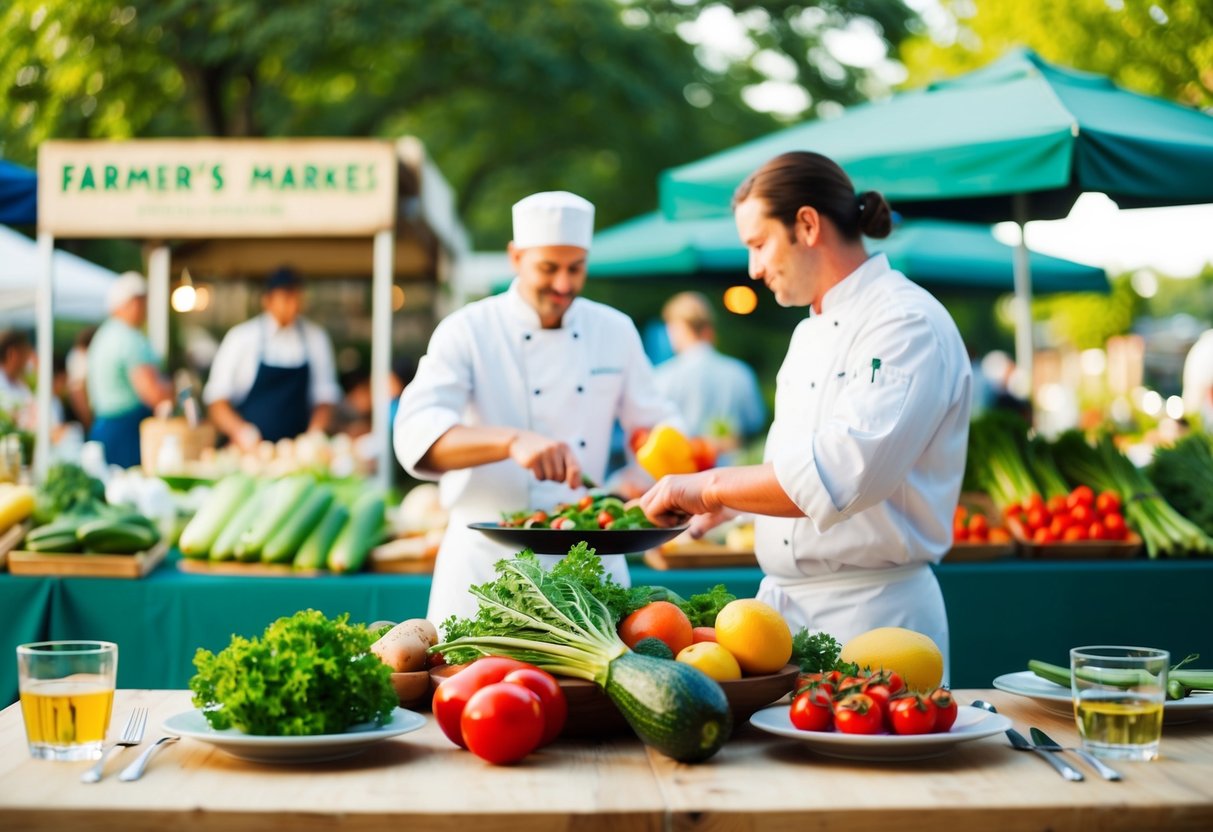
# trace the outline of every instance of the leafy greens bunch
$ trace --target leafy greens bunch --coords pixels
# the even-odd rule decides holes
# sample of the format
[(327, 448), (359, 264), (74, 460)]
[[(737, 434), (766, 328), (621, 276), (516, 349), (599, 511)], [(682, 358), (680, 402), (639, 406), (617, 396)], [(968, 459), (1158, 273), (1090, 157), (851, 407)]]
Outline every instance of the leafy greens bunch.
[(292, 736), (342, 733), (358, 723), (373, 722), (378, 725), (386, 723), (398, 702), (391, 680), (391, 669), (369, 650), (374, 639), (364, 626), (348, 624), (348, 613), (331, 620), (311, 608), (277, 620), (268, 626), (262, 637), (249, 639), (234, 634), (229, 645), (217, 654), (199, 648), (193, 661), (198, 671), (188, 685), (194, 693), (193, 701), (214, 729), (236, 728), (246, 734)]

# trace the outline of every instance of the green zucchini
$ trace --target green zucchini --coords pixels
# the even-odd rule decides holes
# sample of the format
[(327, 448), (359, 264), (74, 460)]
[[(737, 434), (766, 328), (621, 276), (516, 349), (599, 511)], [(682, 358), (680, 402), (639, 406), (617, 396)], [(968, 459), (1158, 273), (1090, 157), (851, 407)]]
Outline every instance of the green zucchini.
[(75, 553), (81, 551), (81, 544), (74, 531), (60, 532), (53, 534), (44, 534), (36, 539), (32, 539), (27, 535), (22, 548), (34, 552), (57, 553)]
[(357, 499), (351, 510), (348, 523), (338, 536), (328, 555), (327, 564), (331, 571), (340, 573), (361, 571), (371, 549), (381, 541), (384, 522), (384, 500), (382, 495), (376, 492), (367, 492)]
[(270, 537), (262, 551), (262, 560), (271, 563), (288, 563), (292, 561), (309, 534), (322, 520), (333, 500), (332, 489), (324, 485), (318, 485), (307, 492), (303, 500), (277, 531)]
[(77, 534), (86, 552), (108, 554), (133, 554), (145, 551), (156, 545), (160, 538), (159, 533), (139, 523), (127, 522), (123, 523), (111, 523), (106, 526), (89, 525), (86, 534), (84, 526)]
[(235, 549), (236, 559), (247, 562), (259, 560), (266, 544), (307, 497), (314, 484), (314, 479), (309, 475), (291, 475), (272, 483), (265, 495), (261, 510), (252, 522), (241, 535)]
[(190, 558), (205, 558), (226, 526), (255, 490), (256, 484), (248, 475), (237, 473), (225, 477), (215, 486), (208, 499), (181, 532), (178, 544), (183, 556)]
[(320, 569), (325, 568), (330, 550), (349, 520), (349, 510), (341, 504), (334, 502), (319, 523), (308, 536), (296, 555), (293, 564), (296, 569)]
[(224, 526), (210, 550), (209, 556), (212, 561), (226, 561), (235, 558), (236, 547), (241, 537), (259, 515), (267, 492), (272, 486), (267, 484), (257, 488), (243, 505)]
[(643, 742), (679, 762), (700, 762), (712, 756), (729, 737), (732, 727), (732, 717), (729, 704), (720, 686), (700, 671), (688, 664), (660, 659), (629, 651), (612, 660), (604, 690)]
[(1042, 678), (1069, 689), (1071, 685), (1070, 669), (1038, 660), (1029, 660), (1028, 669)]

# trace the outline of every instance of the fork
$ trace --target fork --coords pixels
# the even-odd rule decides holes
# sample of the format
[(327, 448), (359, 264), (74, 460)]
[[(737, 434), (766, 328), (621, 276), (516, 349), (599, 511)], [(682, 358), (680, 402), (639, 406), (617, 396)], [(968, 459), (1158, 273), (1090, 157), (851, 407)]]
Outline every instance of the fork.
[(135, 708), (129, 716), (120, 739), (103, 748), (101, 756), (92, 767), (83, 773), (80, 778), (83, 783), (95, 783), (101, 781), (104, 764), (111, 752), (118, 748), (138, 745), (142, 740), (148, 717), (148, 708)]

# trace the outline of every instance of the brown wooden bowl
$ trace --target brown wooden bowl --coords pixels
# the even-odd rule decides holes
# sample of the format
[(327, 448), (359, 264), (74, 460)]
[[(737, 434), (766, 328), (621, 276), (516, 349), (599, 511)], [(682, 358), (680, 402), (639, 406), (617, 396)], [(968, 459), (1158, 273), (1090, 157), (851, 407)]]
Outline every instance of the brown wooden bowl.
[[(598, 685), (585, 680), (563, 677), (556, 677), (568, 703), (568, 717), (561, 737), (603, 737), (629, 733), (631, 729), (626, 720)], [(745, 722), (751, 714), (792, 692), (800, 669), (797, 665), (789, 664), (776, 673), (719, 683), (731, 707), (735, 727)], [(430, 669), (432, 690), (444, 679), (456, 673), (463, 666), (441, 665)]]
[(411, 672), (392, 672), (391, 681), (396, 692), (401, 707), (415, 709), (419, 706), (427, 706), (431, 700), (431, 685), (429, 672), (425, 670)]

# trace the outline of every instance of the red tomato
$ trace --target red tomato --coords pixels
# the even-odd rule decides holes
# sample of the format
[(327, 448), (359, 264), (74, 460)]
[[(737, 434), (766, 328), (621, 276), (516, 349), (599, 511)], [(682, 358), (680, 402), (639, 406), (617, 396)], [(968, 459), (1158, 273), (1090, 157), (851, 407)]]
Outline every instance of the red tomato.
[(1063, 512), (1067, 509), (1066, 496), (1058, 495), (1049, 498), (1046, 502), (1046, 506), (1049, 512), (1055, 516), (1059, 513)]
[(629, 437), (629, 447), (634, 455), (640, 447), (644, 445), (650, 432), (649, 428), (636, 428)]
[(885, 683), (888, 687), (892, 695), (896, 695), (905, 690), (906, 686), (903, 677), (895, 671), (888, 670), (882, 672), (885, 679)]
[(940, 687), (933, 691), (929, 698), (935, 707), (935, 719), (933, 733), (943, 733), (949, 731), (957, 717), (958, 707), (950, 690)]
[(844, 675), (839, 670), (831, 670), (823, 674), (822, 679), (836, 688), (838, 687)]
[(894, 732), (898, 734), (924, 734), (933, 732), (936, 718), (935, 706), (932, 701), (917, 694), (913, 694), (893, 700), (890, 705), (890, 723)]
[(883, 731), (883, 714), (872, 698), (862, 693), (856, 693), (842, 699), (834, 705), (834, 720), (837, 730), (844, 733), (857, 734), (877, 734)]
[(1029, 529), (1034, 532), (1043, 528), (1047, 528), (1052, 519), (1045, 509), (1041, 508), (1034, 508), (1028, 511), (1026, 523)]
[(692, 630), (692, 643), (711, 642), (717, 642), (716, 636), (715, 627), (694, 627)]
[(1074, 542), (1087, 539), (1087, 527), (1082, 525), (1075, 525), (1066, 529), (1064, 534), (1061, 539), (1067, 542)]
[(1071, 525), (1069, 517), (1065, 514), (1054, 516), (1049, 526), (1050, 533), (1059, 539), (1063, 537), (1066, 531)]
[(528, 523), (532, 525), (535, 525), (547, 522), (548, 516), (546, 512), (539, 510), (530, 515), (524, 523)]
[(796, 695), (792, 703), (790, 713), (790, 719), (793, 725), (799, 729), (813, 731), (828, 730), (833, 718), (832, 704), (830, 695), (824, 688), (816, 687)]
[(1003, 509), (1002, 513), (1005, 518), (1013, 517), (1017, 517), (1022, 514), (1024, 510), (1022, 505), (1018, 503), (1014, 503), (1007, 506)]
[(880, 681), (873, 683), (869, 679), (869, 683), (864, 686), (863, 693), (870, 697), (880, 709), (882, 714), (882, 718), (885, 722), (887, 728), (888, 710), (892, 695), (887, 685)]
[(608, 511), (602, 510), (597, 516), (597, 523), (600, 528), (606, 529), (611, 527), (615, 519)]
[(988, 532), (989, 527), (988, 522), (984, 515), (976, 514), (969, 520), (968, 528), (971, 533), (981, 533)]
[(1067, 505), (1072, 509), (1077, 506), (1081, 505), (1089, 508), (1094, 504), (1095, 496), (1093, 491), (1089, 486), (1081, 485), (1074, 489), (1067, 498)]
[(477, 660), (441, 682), (436, 689), (432, 702), (432, 711), (443, 733), (453, 742), (462, 747), (467, 747), (463, 739), (461, 724), (463, 712), (468, 702), (475, 693), (485, 686), (502, 681), (508, 673), (531, 666), (522, 662), (498, 657), (485, 657)]
[(1102, 515), (1117, 513), (1121, 512), (1121, 501), (1118, 495), (1111, 491), (1103, 491), (1096, 497), (1095, 506), (1098, 512)]
[(1034, 543), (1039, 544), (1048, 544), (1056, 541), (1056, 537), (1051, 532), (1048, 528), (1040, 528), (1032, 532), (1031, 538)]
[(693, 643), (693, 630), (690, 620), (675, 604), (667, 601), (654, 601), (628, 615), (619, 625), (619, 637), (631, 648), (645, 637), (654, 637), (666, 643), (675, 656), (683, 649)]
[(716, 450), (708, 440), (702, 437), (693, 437), (689, 441), (691, 448), (692, 458), (696, 467), (697, 471), (703, 471), (715, 467), (717, 456)]
[(504, 683), (523, 685), (539, 697), (545, 727), (538, 747), (546, 746), (557, 738), (565, 725), (568, 709), (566, 698), (556, 679), (550, 674), (538, 668), (527, 667), (510, 672), (503, 679)]
[(1023, 506), (1025, 511), (1030, 511), (1034, 509), (1045, 509), (1045, 502), (1040, 494), (1032, 494), (1024, 501)]
[(1080, 503), (1070, 509), (1070, 517), (1073, 524), (1083, 526), (1089, 525), (1095, 518), (1094, 511), (1090, 505)]
[(545, 724), (540, 698), (537, 694), (523, 685), (500, 682), (481, 688), (469, 700), (461, 718), (461, 732), (467, 748), (482, 759), (497, 765), (516, 762), (537, 748), (544, 734)]
[(1105, 525), (1099, 521), (1095, 521), (1090, 524), (1088, 528), (1088, 538), (1092, 540), (1105, 540), (1109, 538)]
[(593, 503), (593, 497), (588, 494), (580, 498), (577, 504), (577, 506), (580, 511), (584, 511), (591, 507)]
[(1122, 515), (1118, 513), (1108, 513), (1103, 520), (1104, 526), (1110, 539), (1124, 539), (1126, 535), (1127, 531), (1124, 519)]
[(967, 528), (961, 527), (954, 529), (954, 536), (953, 538), (954, 542), (966, 542), (969, 538), (969, 532)]
[(967, 509), (963, 506), (958, 505), (954, 511), (954, 526), (963, 525), (967, 518), (968, 513)]

